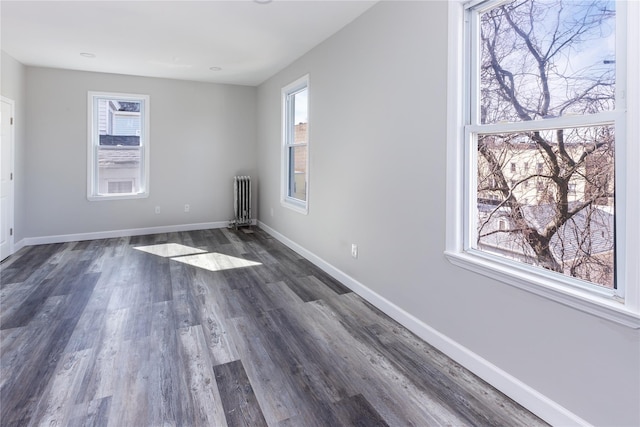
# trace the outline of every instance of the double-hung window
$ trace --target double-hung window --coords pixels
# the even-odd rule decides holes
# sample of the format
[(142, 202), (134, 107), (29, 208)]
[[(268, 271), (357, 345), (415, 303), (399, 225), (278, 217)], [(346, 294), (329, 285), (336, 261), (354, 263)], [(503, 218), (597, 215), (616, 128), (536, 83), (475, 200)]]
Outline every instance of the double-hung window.
[(632, 2), (601, 0), (579, 1), (551, 0), (493, 0), (451, 5), (448, 153), (448, 199), (447, 256), (454, 263), (589, 312), (640, 328), (640, 276), (637, 266), (640, 239), (638, 226), (640, 190), (638, 168), (638, 88), (637, 77), (639, 69), (637, 19), (640, 7)]
[(283, 205), (299, 212), (307, 214), (308, 210), (309, 147), (309, 131), (308, 108), (309, 78), (307, 75), (286, 86), (282, 90), (283, 125), (282, 136), (283, 140), (282, 147), (282, 179), (281, 200)]
[(149, 97), (145, 95), (93, 92), (88, 93), (88, 174), (87, 195), (89, 200), (103, 200), (147, 197), (149, 189)]

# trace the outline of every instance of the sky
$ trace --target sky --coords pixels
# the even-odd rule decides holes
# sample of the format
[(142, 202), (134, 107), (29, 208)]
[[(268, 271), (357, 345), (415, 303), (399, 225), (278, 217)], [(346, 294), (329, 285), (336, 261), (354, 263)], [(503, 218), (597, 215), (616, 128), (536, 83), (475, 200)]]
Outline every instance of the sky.
[(308, 88), (295, 94), (295, 113), (294, 122), (295, 124), (304, 123), (308, 123)]

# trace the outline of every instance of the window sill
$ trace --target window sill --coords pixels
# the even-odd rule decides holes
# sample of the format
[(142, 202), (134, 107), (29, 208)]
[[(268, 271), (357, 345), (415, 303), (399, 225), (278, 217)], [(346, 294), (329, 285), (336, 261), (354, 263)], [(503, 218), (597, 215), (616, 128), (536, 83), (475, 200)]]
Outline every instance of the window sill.
[(135, 199), (148, 198), (150, 193), (146, 192), (146, 193), (131, 194), (115, 195), (88, 195), (87, 198), (90, 201), (99, 201), (120, 200)]
[(452, 264), (494, 279), (526, 291), (598, 317), (635, 329), (640, 329), (640, 313), (631, 311), (604, 290), (601, 295), (592, 291), (562, 284), (552, 279), (539, 275), (514, 269), (502, 263), (466, 252), (445, 251), (445, 255)]
[(308, 214), (308, 204), (304, 202), (299, 201), (295, 199), (286, 198), (286, 199), (281, 200), (281, 205), (296, 212), (306, 215)]

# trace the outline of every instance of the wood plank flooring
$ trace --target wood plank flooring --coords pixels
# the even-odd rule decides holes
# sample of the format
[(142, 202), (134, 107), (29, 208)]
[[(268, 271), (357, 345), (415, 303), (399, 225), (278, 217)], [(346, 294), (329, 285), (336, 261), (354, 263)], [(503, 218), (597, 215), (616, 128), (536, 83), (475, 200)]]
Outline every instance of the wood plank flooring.
[(261, 230), (218, 229), (26, 247), (2, 263), (0, 294), (0, 426), (361, 426), (537, 426), (543, 422), (421, 340), (329, 276)]

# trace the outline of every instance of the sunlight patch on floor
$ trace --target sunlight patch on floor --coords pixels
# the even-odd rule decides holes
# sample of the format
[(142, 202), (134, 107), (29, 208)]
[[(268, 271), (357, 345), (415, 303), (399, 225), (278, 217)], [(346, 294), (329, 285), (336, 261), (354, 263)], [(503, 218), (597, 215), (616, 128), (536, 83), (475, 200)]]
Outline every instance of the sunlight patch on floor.
[(201, 249), (195, 248), (188, 246), (175, 243), (163, 243), (165, 244), (160, 244), (145, 246), (139, 246), (134, 248), (134, 249), (145, 252), (155, 255), (165, 257), (173, 257), (197, 254), (206, 253), (207, 251)]
[(167, 243), (161, 244), (135, 247), (134, 249), (154, 255), (163, 257), (199, 268), (205, 269), (211, 271), (217, 271), (261, 265), (261, 263), (219, 253), (213, 252), (175, 243)]
[(219, 253), (203, 253), (205, 254), (200, 254), (184, 256), (172, 258), (173, 260), (211, 271), (218, 271), (237, 268), (241, 268), (261, 265), (261, 263), (231, 256)]

